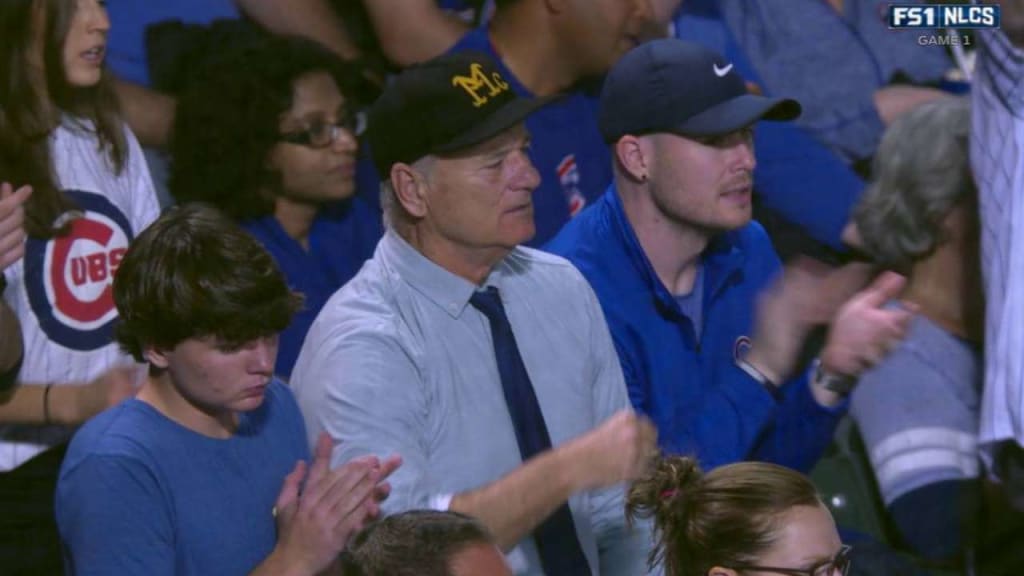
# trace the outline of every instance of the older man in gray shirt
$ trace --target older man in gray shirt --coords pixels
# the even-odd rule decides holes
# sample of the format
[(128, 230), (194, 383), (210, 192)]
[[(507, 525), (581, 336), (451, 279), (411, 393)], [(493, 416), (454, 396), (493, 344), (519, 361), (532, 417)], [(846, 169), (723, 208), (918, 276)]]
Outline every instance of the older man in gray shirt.
[(527, 154), (530, 139), (522, 120), (546, 101), (518, 98), (485, 54), (461, 53), (408, 69), (391, 84), (371, 111), (369, 137), (377, 168), (384, 177), (382, 198), (389, 227), (372, 260), (326, 304), (307, 336), (291, 379), (312, 440), (324, 429), (334, 438), (336, 463), (364, 454), (400, 454), (404, 463), (391, 478), (393, 492), (384, 505), (386, 513), (415, 508), (449, 509), (478, 517), (495, 535), (517, 573), (555, 576), (643, 574), (651, 541), (647, 525), (627, 527), (623, 512), (624, 483), (643, 473), (655, 451), (656, 433), (649, 421), (631, 412), (621, 370), (600, 306), (585, 279), (567, 260), (518, 246), (533, 235), (532, 194), (540, 179)]

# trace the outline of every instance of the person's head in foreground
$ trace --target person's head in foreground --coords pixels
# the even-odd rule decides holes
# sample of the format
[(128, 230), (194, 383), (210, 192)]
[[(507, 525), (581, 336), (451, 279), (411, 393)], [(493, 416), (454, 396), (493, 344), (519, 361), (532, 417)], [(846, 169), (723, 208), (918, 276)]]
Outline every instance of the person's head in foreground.
[[(754, 124), (761, 120), (792, 120), (800, 114), (800, 105), (793, 100), (750, 94), (743, 79), (726, 58), (700, 45), (673, 39), (651, 41), (629, 52), (611, 69), (602, 91), (599, 119), (601, 133), (612, 148), (616, 184), (626, 206), (641, 205), (678, 227), (708, 236), (746, 226), (752, 216), (753, 171), (756, 165), (753, 141)], [(626, 208), (633, 213), (640, 208)]]
[(745, 462), (722, 466), (704, 475), (692, 458), (670, 457), (659, 461), (651, 475), (633, 485), (628, 496), (627, 511), (630, 517), (653, 518), (658, 541), (650, 556), (651, 565), (663, 562), (666, 576), (758, 576), (772, 574), (795, 576), (845, 576), (849, 569), (849, 549), (842, 544), (830, 513), (820, 500), (813, 486), (807, 478), (793, 470), (769, 463)]
[(273, 374), (278, 332), (287, 325), (302, 299), (291, 291), (268, 252), (251, 236), (221, 213), (200, 203), (171, 209), (137, 237), (126, 253), (114, 281), (114, 299), (121, 317), (116, 336), (125, 350), (150, 367), (150, 375), (139, 396), (176, 421), (199, 432), (215, 436), (231, 435), (237, 413), (252, 410), (263, 402), (265, 390)]
[(387, 517), (367, 527), (353, 539), (342, 556), (343, 576), (503, 576), (512, 574), (505, 562), (502, 554), (486, 529), (474, 519), (458, 513), (427, 510), (414, 510)]
[[(450, 269), (463, 267), (466, 260), (493, 264), (517, 245), (527, 241), (535, 234), (532, 193), (540, 185), (540, 177), (527, 155), (530, 137), (522, 121), (548, 100), (519, 98), (488, 56), (473, 51), (443, 56), (405, 70), (386, 90), (370, 111), (368, 133), (370, 147), (382, 181), (381, 199), (388, 225), (420, 251)], [(448, 259), (462, 263), (449, 265)]]

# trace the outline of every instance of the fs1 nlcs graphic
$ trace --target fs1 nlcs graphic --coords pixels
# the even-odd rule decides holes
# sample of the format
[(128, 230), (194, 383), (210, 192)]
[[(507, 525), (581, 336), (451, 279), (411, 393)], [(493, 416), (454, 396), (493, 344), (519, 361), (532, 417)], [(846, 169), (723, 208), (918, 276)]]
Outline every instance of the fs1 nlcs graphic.
[(999, 29), (1001, 12), (998, 4), (891, 4), (888, 9), (888, 26), (892, 29), (917, 29), (921, 28), (960, 29)]

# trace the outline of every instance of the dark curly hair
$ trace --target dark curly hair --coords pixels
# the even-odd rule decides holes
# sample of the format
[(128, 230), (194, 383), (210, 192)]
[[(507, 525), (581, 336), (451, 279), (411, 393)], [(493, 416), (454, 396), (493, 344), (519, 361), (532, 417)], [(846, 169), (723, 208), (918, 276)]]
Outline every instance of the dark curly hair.
[(169, 181), (170, 192), (179, 203), (194, 201), (209, 202), (239, 222), (273, 213), (273, 191), (280, 187), (280, 175), (266, 164), (269, 152), (278, 141), (280, 116), (293, 105), (293, 81), (310, 72), (326, 72), (334, 78), (350, 109), (356, 109), (360, 105), (366, 84), (359, 71), (316, 43), (296, 37), (261, 35), (204, 64), (191, 79), (179, 97), (170, 148), (172, 159)]

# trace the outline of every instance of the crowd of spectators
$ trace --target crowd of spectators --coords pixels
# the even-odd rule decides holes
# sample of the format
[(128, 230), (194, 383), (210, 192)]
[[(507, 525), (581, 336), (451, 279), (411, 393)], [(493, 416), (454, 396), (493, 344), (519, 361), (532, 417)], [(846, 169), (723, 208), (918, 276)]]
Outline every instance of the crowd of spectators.
[[(969, 55), (919, 40), (948, 30), (890, 30), (884, 0), (175, 0), (2, 0), (0, 18), (0, 571), (12, 574), (204, 574), (741, 576), (747, 574), (991, 576), (1020, 573), (1024, 532), (1024, 290), (1019, 290), (1024, 144), (1024, 0), (1002, 0), (1002, 29), (968, 32)], [(811, 479), (843, 419), (852, 419), (873, 476), (864, 486), (887, 521), (884, 543), (835, 522)]]

